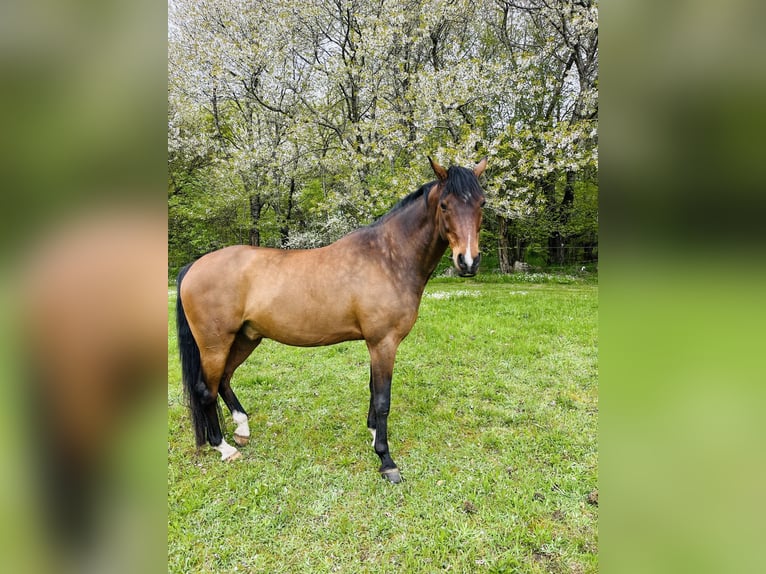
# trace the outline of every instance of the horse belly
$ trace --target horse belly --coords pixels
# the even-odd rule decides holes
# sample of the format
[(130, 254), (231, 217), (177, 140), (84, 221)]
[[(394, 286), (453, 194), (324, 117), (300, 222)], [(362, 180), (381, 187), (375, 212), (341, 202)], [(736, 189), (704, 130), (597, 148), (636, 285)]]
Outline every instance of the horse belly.
[(335, 301), (315, 297), (308, 293), (288, 293), (275, 296), (266, 304), (261, 305), (252, 310), (246, 324), (259, 335), (288, 345), (306, 347), (329, 345), (345, 341), (362, 339), (362, 333), (355, 315), (349, 302)]

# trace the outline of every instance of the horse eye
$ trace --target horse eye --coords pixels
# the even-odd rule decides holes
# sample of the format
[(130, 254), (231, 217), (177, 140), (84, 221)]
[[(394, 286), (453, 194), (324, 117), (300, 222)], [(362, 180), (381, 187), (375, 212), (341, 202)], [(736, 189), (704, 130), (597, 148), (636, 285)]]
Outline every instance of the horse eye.
[(483, 198), (480, 204), (480, 207), (484, 207), (486, 203), (486, 200), (484, 199)]
[(439, 204), (442, 211), (446, 211), (447, 209), (447, 205), (443, 202)]

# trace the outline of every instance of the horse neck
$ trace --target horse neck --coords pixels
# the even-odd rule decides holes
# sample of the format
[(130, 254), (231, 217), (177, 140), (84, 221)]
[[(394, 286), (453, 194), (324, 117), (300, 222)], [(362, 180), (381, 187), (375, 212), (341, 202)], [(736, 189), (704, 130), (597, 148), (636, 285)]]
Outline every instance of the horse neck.
[(433, 194), (429, 194), (426, 210), (420, 199), (393, 216), (381, 226), (381, 236), (389, 252), (397, 255), (391, 263), (400, 270), (402, 282), (410, 284), (421, 293), (446, 250), (448, 243), (441, 237), (436, 224), (436, 213), (438, 201), (430, 198)]

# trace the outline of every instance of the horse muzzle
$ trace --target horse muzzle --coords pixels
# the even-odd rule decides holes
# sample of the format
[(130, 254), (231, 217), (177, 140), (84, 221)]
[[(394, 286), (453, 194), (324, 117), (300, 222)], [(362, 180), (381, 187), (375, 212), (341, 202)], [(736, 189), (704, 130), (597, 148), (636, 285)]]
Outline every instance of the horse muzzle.
[(478, 254), (474, 260), (469, 265), (462, 253), (457, 255), (456, 268), (457, 266), (458, 274), (462, 277), (472, 277), (476, 275), (480, 262), (481, 258), (481, 254)]

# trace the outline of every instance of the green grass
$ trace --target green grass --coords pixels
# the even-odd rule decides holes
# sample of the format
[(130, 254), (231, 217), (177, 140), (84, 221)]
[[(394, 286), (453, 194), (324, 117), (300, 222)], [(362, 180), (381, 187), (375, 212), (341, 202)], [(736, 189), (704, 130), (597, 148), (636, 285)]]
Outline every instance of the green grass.
[[(597, 285), (575, 278), (566, 282), (435, 279), (428, 285), (414, 329), (400, 347), (395, 368), (389, 424), (391, 452), (405, 479), (395, 486), (380, 478), (366, 425), (368, 401), (368, 355), (363, 341), (315, 349), (295, 349), (266, 340), (234, 375), (233, 387), (250, 415), (251, 440), (241, 460), (224, 465), (209, 447), (197, 455), (182, 397), (173, 318), (175, 297), (170, 294), (171, 314), (168, 407), (168, 565), (171, 572), (597, 572), (597, 507), (588, 503), (588, 494), (597, 489)], [(225, 410), (229, 443), (234, 426)]]

